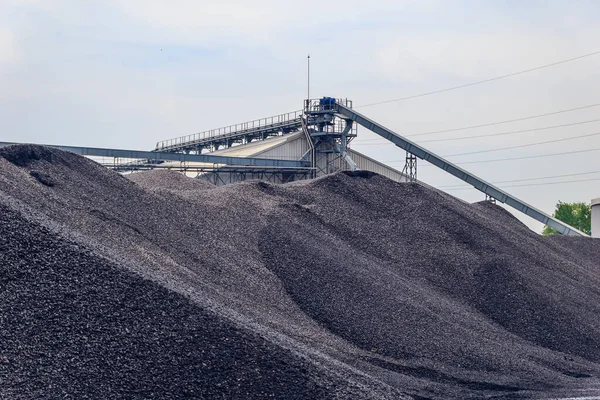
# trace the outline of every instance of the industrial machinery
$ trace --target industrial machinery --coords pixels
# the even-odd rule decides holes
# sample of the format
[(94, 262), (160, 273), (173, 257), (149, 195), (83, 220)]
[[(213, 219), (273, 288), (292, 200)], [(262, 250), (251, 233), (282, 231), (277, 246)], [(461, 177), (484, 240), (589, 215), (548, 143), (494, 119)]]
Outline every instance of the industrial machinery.
[[(153, 151), (141, 151), (54, 146), (80, 154), (128, 159), (128, 161), (115, 162), (106, 166), (122, 172), (158, 168), (168, 168), (195, 173), (197, 177), (219, 185), (247, 179), (265, 179), (280, 183), (321, 176), (342, 170), (366, 169), (379, 173), (391, 179), (402, 182), (417, 181), (417, 160), (421, 159), (464, 181), (485, 194), (486, 198), (504, 203), (563, 234), (587, 236), (582, 232), (558, 220), (465, 170), (357, 112), (353, 109), (351, 100), (325, 97), (318, 99), (306, 99), (302, 110), (159, 142)], [(350, 144), (357, 135), (357, 125), (373, 132), (406, 151), (406, 164), (402, 172), (366, 156), (350, 148)], [(0, 143), (1, 146), (13, 143)]]
[[(403, 174), (408, 181), (416, 180), (417, 159), (422, 159), (469, 184), (485, 194), (487, 198), (504, 203), (556, 230), (562, 234), (573, 235), (585, 235), (584, 233), (554, 218), (437, 155), (353, 110), (351, 101), (347, 99), (336, 99), (329, 96), (318, 99), (307, 99), (304, 103), (303, 115), (299, 119), (301, 128), (310, 147), (300, 160), (304, 161), (309, 160), (313, 170), (312, 177), (330, 173), (340, 169), (357, 170), (358, 166), (349, 153), (348, 146), (357, 135), (357, 124), (375, 133), (406, 151), (407, 155)], [(297, 113), (294, 119), (288, 118), (284, 127), (289, 130), (298, 129)], [(271, 124), (262, 126), (263, 132), (273, 132), (273, 128), (280, 125)], [(235, 132), (229, 135), (236, 138)], [(342, 166), (340, 160), (347, 165)], [(261, 133), (262, 137), (268, 133)], [(157, 152), (162, 150), (157, 147)]]

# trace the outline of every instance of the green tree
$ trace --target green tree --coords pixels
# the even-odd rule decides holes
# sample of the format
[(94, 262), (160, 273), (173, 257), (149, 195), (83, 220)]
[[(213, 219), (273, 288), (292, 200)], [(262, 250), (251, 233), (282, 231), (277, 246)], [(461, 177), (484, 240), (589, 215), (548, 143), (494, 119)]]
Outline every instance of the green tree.
[[(556, 210), (553, 215), (553, 217), (585, 233), (590, 234), (591, 232), (591, 208), (590, 204), (581, 202), (577, 203), (565, 203), (559, 201), (556, 206)], [(558, 232), (550, 227), (546, 226), (541, 234), (546, 235), (558, 234)]]

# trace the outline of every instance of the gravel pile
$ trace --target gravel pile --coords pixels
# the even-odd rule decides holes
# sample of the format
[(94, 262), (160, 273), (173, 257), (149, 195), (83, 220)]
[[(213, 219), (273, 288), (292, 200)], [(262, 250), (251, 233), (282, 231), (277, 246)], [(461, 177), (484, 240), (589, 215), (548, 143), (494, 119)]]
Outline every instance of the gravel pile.
[[(14, 289), (1, 292), (0, 321), (21, 321), (1, 334), (0, 354), (8, 354), (13, 370), (1, 363), (0, 396), (44, 397), (45, 390), (94, 397), (99, 384), (119, 395), (132, 386), (131, 398), (184, 397), (192, 387), (197, 395), (252, 398), (265, 394), (286, 398), (383, 398), (456, 399), (479, 398), (538, 398), (600, 387), (600, 240), (539, 237), (498, 206), (487, 203), (469, 204), (416, 184), (396, 183), (373, 173), (341, 173), (314, 180), (283, 185), (249, 182), (215, 188), (173, 172), (157, 171), (123, 177), (79, 156), (36, 146), (15, 146), (0, 149), (0, 203), (3, 207), (1, 226), (6, 232), (20, 232), (21, 238), (1, 241), (2, 267), (21, 277)], [(203, 365), (200, 356), (190, 350), (210, 348), (224, 329), (237, 345), (214, 347), (214, 360)], [(85, 321), (87, 317), (100, 321), (65, 329), (65, 337), (56, 334), (72, 321)], [(73, 364), (69, 364), (70, 347), (55, 343), (77, 343)], [(153, 371), (152, 378), (131, 372), (131, 364), (141, 371)], [(117, 354), (118, 364), (105, 364), (106, 354)], [(232, 385), (229, 376), (242, 377), (239, 391)], [(142, 301), (131, 309), (125, 304), (139, 295)], [(109, 333), (136, 327), (135, 335)], [(56, 318), (35, 308), (58, 310)], [(245, 361), (227, 362), (236, 353)], [(44, 353), (53, 354), (46, 370)], [(74, 392), (77, 382), (88, 391)], [(19, 348), (15, 338), (27, 337)], [(263, 355), (272, 353), (272, 364)]]
[(324, 387), (315, 375), (314, 367), (289, 352), (271, 344), (252, 332), (241, 330), (222, 318), (205, 311), (184, 297), (148, 280), (141, 279), (76, 244), (60, 238), (48, 230), (25, 220), (21, 215), (5, 206), (0, 206), (0, 326), (0, 398), (22, 399), (45, 398), (134, 398), (155, 399), (178, 398), (291, 398), (299, 399), (331, 397), (331, 388)]
[(152, 189), (160, 189), (180, 191), (199, 190), (214, 188), (215, 186), (205, 181), (188, 177), (181, 173), (174, 171), (157, 169), (127, 175), (128, 178), (143, 188)]

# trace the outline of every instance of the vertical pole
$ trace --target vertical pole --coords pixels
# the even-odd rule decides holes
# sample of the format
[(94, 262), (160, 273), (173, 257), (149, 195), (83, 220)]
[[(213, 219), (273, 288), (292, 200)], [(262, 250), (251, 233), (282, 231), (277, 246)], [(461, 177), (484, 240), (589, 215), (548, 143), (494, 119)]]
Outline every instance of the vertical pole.
[(310, 55), (308, 55), (307, 60), (307, 75), (308, 79), (307, 90), (308, 91), (307, 95), (309, 96), (306, 98), (310, 100)]

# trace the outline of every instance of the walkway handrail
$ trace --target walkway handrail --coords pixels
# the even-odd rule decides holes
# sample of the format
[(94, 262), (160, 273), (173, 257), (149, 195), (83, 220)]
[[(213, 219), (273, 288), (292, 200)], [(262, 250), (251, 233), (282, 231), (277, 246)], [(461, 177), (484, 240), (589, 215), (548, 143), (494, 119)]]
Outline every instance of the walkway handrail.
[(156, 151), (165, 151), (186, 146), (195, 144), (199, 142), (248, 134), (248, 132), (264, 130), (270, 128), (277, 128), (300, 125), (300, 121), (302, 114), (302, 110), (287, 113), (228, 126), (198, 133), (161, 141), (156, 144)]

